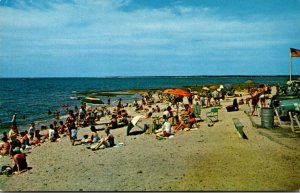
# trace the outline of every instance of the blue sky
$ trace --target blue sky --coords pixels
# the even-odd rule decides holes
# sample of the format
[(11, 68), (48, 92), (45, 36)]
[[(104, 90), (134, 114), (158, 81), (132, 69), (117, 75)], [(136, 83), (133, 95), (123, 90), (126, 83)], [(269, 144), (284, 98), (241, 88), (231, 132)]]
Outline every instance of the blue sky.
[[(90, 77), (119, 76), (204, 75), (289, 75), (290, 48), (300, 48), (300, 0), (66, 0), (0, 0), (0, 77)], [(300, 58), (293, 58), (293, 74), (300, 75)]]

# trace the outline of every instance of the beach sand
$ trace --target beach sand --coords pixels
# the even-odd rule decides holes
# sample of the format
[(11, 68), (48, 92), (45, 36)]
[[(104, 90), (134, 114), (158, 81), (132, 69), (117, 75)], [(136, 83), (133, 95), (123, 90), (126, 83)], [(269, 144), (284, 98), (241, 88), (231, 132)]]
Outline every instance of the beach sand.
[[(143, 134), (126, 136), (126, 127), (111, 130), (117, 144), (122, 142), (125, 146), (102, 149), (96, 151), (88, 150), (86, 145), (71, 146), (69, 138), (65, 137), (59, 142), (52, 143), (48, 141), (41, 145), (32, 149), (27, 155), (28, 166), (33, 168), (19, 175), (8, 176), (0, 175), (0, 190), (5, 191), (192, 191), (291, 191), (300, 189), (300, 136), (299, 132), (292, 133), (290, 129), (276, 126), (272, 129), (260, 128), (260, 116), (249, 117), (244, 111), (249, 109), (247, 105), (241, 105), (239, 111), (227, 112), (225, 106), (232, 104), (233, 98), (228, 98), (221, 102), (222, 106), (219, 110), (219, 121), (210, 128), (205, 121), (200, 123), (198, 128), (190, 131), (183, 131), (175, 134), (173, 138), (162, 140), (157, 140), (154, 134)], [(244, 139), (239, 136), (231, 118), (238, 118), (244, 126), (244, 131), (248, 139)], [(12, 164), (13, 160), (6, 156), (0, 158), (2, 165)], [(90, 133), (89, 127), (79, 129), (78, 137)], [(202, 108), (201, 118), (206, 119), (206, 113), (210, 108)], [(130, 107), (125, 108), (132, 116), (137, 115)], [(104, 131), (99, 131), (100, 135), (104, 136)], [(107, 122), (107, 117), (100, 121)], [(158, 104), (163, 108), (166, 104)], [(242, 98), (247, 98), (244, 92)], [(278, 125), (276, 118), (274, 125)], [(101, 129), (104, 125), (97, 125)]]

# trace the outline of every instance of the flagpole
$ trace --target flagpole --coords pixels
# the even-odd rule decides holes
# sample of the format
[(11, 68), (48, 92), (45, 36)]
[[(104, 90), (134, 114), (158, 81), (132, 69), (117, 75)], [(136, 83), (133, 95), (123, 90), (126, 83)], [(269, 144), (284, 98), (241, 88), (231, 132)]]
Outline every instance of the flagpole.
[(290, 81), (292, 81), (292, 58), (290, 54)]

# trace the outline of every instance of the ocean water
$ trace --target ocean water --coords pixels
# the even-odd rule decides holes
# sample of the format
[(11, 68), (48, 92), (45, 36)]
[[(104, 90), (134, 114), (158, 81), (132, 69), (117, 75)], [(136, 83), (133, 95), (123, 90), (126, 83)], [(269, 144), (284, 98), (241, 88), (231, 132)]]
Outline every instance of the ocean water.
[[(173, 88), (184, 86), (188, 86), (208, 84), (229, 84), (242, 83), (247, 80), (251, 80), (255, 83), (277, 84), (285, 84), (289, 78), (288, 76), (270, 77), (249, 77), (245, 76), (235, 77), (209, 77), (203, 76), (199, 77), (120, 77), (98, 78), (0, 78), (0, 130), (1, 134), (4, 130), (8, 130), (11, 123), (12, 114), (17, 113), (17, 120), (19, 128), (23, 128), (28, 127), (32, 121), (42, 121), (54, 119), (54, 114), (48, 115), (48, 109), (52, 111), (59, 110), (63, 116), (67, 114), (66, 108), (62, 108), (60, 104), (70, 104), (70, 109), (74, 109), (75, 105), (80, 106), (80, 100), (71, 100), (69, 96), (74, 96), (76, 92), (111, 91), (137, 89), (150, 89)], [(135, 99), (139, 99), (140, 95), (133, 95), (120, 96), (111, 97), (112, 103), (121, 97), (124, 103), (131, 102)], [(94, 96), (100, 98), (105, 102), (107, 102), (107, 96)]]

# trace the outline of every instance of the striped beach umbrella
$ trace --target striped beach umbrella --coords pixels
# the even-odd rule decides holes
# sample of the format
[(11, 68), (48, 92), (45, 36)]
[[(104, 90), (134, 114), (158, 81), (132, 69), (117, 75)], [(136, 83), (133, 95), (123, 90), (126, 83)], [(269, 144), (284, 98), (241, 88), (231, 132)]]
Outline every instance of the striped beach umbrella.
[(87, 98), (82, 99), (81, 101), (86, 103), (95, 104), (106, 104), (99, 98), (85, 97)]

